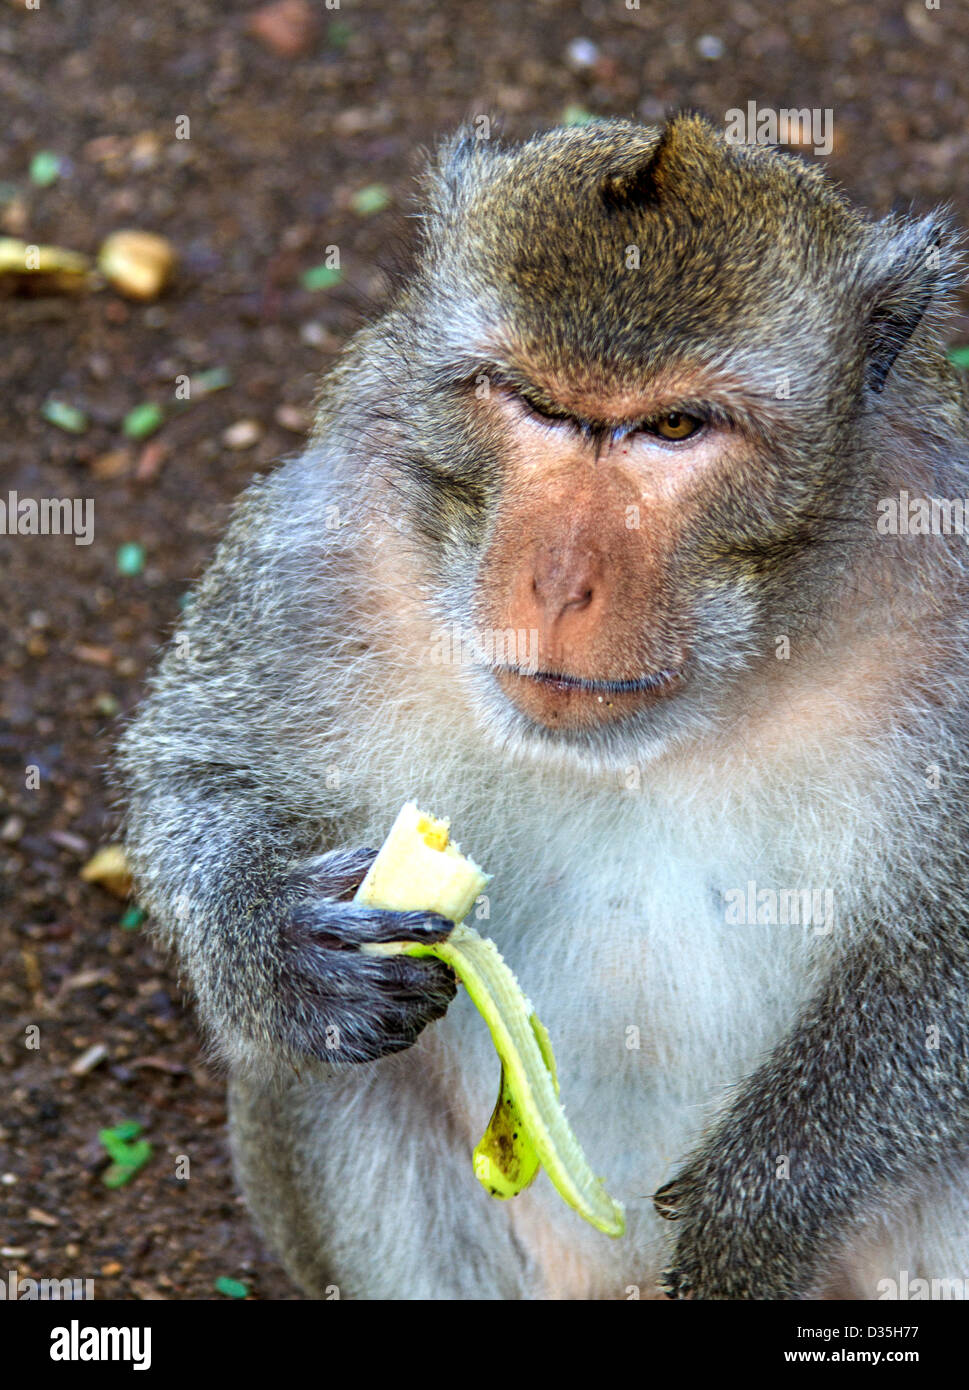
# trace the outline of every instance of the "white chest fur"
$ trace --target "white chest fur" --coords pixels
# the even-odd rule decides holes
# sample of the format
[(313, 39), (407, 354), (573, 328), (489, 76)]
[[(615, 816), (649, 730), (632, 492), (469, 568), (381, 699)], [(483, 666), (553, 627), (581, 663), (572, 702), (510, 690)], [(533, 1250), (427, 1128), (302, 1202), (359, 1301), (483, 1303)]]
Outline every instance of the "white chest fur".
[[(778, 877), (778, 865), (733, 859), (728, 852), (684, 843), (683, 827), (644, 818), (635, 840), (630, 833), (639, 817), (629, 816), (626, 837), (595, 835), (596, 819), (570, 824), (560, 819), (524, 859), (533, 871), (503, 886), (499, 865), (521, 855), (521, 845), (493, 846), (495, 873), (489, 918), (475, 924), (495, 939), (550, 1031), (559, 1061), (563, 1100), (597, 1167), (625, 1196), (657, 1187), (728, 1087), (758, 1063), (782, 1035), (811, 986), (826, 934), (797, 922), (741, 921), (753, 883), (769, 918), (770, 891), (825, 887)], [(495, 1090), (487, 1034), (468, 1010), (441, 1029), (461, 1052), (469, 1102)], [(741, 913), (726, 895), (743, 892)]]

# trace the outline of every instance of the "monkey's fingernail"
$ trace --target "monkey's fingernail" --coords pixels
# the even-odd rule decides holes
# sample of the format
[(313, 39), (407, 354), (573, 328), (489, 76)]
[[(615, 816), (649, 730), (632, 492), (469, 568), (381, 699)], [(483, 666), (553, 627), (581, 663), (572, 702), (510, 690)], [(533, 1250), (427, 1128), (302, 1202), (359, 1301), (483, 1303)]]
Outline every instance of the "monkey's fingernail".
[(659, 1189), (652, 1196), (654, 1208), (661, 1217), (668, 1220), (675, 1220), (680, 1218), (681, 1214), (677, 1204), (682, 1200), (684, 1193), (684, 1187), (680, 1182), (674, 1180)]
[(691, 1300), (694, 1296), (694, 1290), (693, 1286), (687, 1277), (675, 1269), (668, 1269), (659, 1276), (658, 1283), (659, 1288), (670, 1298), (676, 1300)]
[(452, 920), (438, 913), (420, 914), (406, 914), (414, 919), (411, 924), (415, 933), (432, 940), (448, 937), (454, 929), (454, 924)]

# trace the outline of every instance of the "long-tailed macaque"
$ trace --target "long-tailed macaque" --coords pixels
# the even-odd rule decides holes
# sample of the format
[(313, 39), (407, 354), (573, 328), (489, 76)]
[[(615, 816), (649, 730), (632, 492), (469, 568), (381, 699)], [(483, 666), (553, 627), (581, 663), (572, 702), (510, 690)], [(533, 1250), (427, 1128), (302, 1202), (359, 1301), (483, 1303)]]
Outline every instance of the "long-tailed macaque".
[[(512, 148), (459, 133), (432, 161), (418, 264), (383, 316), (356, 336), (323, 386), (315, 431), (303, 456), (250, 486), (122, 745), (130, 852), (145, 903), (192, 985), (206, 1033), (231, 1072), (232, 1140), (238, 1176), (264, 1235), (306, 1293), (378, 1298), (885, 1297), (900, 1279), (969, 1277), (969, 1014), (967, 565), (969, 432), (966, 397), (939, 339), (959, 260), (945, 218), (865, 217), (813, 167), (777, 151), (733, 145), (699, 116), (680, 115), (658, 130), (614, 120), (552, 131)], [(495, 877), (473, 923), (495, 940), (550, 1030), (569, 1116), (595, 1170), (627, 1207), (628, 1234), (610, 1241), (563, 1204), (544, 1175), (513, 1202), (494, 1202), (475, 1182), (470, 1156), (494, 1103), (498, 1066), (486, 1027), (440, 962), (362, 954), (362, 942), (444, 935), (443, 918), (359, 907), (351, 896), (401, 804), (410, 797), (436, 815)]]

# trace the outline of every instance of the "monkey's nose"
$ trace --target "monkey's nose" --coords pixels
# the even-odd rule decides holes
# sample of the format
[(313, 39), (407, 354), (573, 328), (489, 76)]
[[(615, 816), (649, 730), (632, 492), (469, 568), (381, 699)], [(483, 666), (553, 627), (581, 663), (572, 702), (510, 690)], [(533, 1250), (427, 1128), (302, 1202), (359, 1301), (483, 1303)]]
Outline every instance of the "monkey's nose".
[(543, 552), (533, 563), (531, 588), (534, 602), (541, 608), (547, 624), (551, 626), (567, 614), (580, 613), (592, 606), (599, 584), (598, 567), (592, 556)]

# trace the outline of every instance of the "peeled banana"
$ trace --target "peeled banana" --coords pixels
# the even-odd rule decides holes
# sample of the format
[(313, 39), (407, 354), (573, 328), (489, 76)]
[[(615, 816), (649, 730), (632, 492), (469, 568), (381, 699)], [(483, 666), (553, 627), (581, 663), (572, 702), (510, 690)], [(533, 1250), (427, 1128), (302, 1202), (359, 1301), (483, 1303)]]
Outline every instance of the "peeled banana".
[(492, 940), (482, 937), (462, 921), (491, 877), (449, 841), (449, 822), (426, 815), (412, 801), (404, 805), (355, 898), (359, 902), (392, 910), (432, 910), (458, 923), (446, 940), (432, 944), (405, 942), (366, 945), (362, 949), (378, 954), (433, 955), (453, 967), (488, 1026), (502, 1065), (499, 1094), (488, 1128), (474, 1152), (474, 1173), (493, 1196), (511, 1198), (529, 1184), (542, 1165), (564, 1200), (601, 1231), (616, 1237), (624, 1232), (624, 1207), (610, 1197), (592, 1171), (559, 1103), (555, 1061), (548, 1035)]
[(382, 847), (356, 894), (356, 900), (369, 905), (399, 911), (433, 911), (456, 922), (463, 920), (491, 878), (470, 858), (461, 854), (458, 846), (450, 842), (449, 822), (422, 813), (412, 801), (403, 806)]

